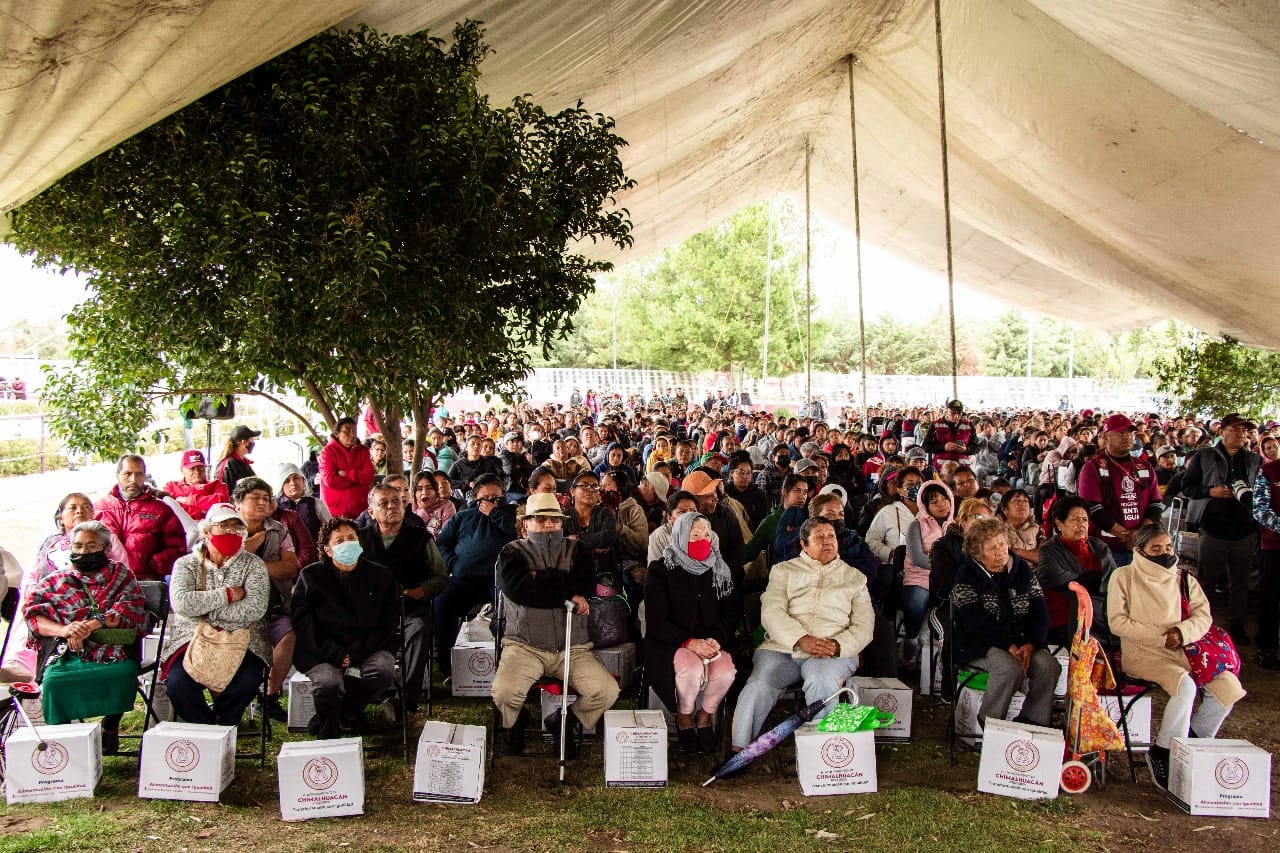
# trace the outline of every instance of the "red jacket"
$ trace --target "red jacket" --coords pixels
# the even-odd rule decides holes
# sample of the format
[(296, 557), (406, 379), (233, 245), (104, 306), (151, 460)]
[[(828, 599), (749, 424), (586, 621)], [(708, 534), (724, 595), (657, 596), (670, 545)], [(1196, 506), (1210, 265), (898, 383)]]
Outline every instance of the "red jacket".
[(219, 479), (200, 485), (190, 485), (180, 480), (167, 483), (165, 489), (195, 521), (200, 521), (213, 506), (222, 503), (230, 503), (230, 497), (225, 483)]
[(187, 552), (185, 531), (177, 516), (147, 487), (138, 498), (126, 502), (117, 486), (100, 500), (94, 517), (105, 524), (124, 547), (129, 567), (137, 579), (162, 579), (170, 574), (175, 560)]
[(359, 443), (349, 449), (335, 438), (331, 438), (322, 451), (319, 460), (321, 497), (333, 516), (354, 519), (368, 507), (368, 494), (374, 483), (376, 473), (368, 448)]

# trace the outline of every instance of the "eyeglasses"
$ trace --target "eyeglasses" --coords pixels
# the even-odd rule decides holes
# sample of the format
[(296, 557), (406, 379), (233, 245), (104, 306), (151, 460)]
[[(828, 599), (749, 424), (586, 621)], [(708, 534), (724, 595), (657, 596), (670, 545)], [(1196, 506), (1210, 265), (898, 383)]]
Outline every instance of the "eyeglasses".
[(583, 489), (589, 491), (600, 491), (601, 487), (595, 484), (582, 483), (576, 485), (575, 488)]
[(487, 496), (477, 498), (477, 502), (491, 503), (495, 503), (501, 501), (502, 497), (500, 496)]

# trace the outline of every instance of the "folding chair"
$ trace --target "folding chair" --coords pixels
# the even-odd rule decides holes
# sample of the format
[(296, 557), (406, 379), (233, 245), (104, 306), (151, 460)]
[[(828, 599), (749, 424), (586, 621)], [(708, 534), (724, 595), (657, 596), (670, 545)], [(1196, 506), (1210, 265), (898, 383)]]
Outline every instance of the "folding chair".
[(958, 754), (962, 744), (962, 739), (973, 738), (972, 748), (980, 749), (982, 740), (980, 731), (975, 738), (973, 732), (960, 732), (960, 723), (961, 699), (964, 689), (970, 686), (983, 671), (970, 664), (962, 677), (955, 661), (955, 638), (959, 624), (952, 610), (951, 619), (951, 629), (948, 641), (944, 642), (944, 651), (950, 671), (943, 675), (953, 687), (949, 724), (944, 730), (944, 738), (947, 743), (951, 765), (955, 766), (958, 761)]
[[(404, 597), (400, 597), (399, 622), (396, 638), (395, 666), (396, 676), (390, 695), (371, 699), (369, 704), (391, 701), (396, 711), (397, 723), (389, 728), (399, 728), (400, 736), (399, 748), (405, 763), (409, 762), (409, 744), (407, 710), (404, 685), (406, 675), (405, 612)], [(384, 730), (381, 738), (374, 740), (365, 746), (366, 752), (376, 753), (383, 752), (387, 753), (394, 752), (397, 746), (394, 740), (394, 730), (388, 738)], [(430, 659), (427, 661), (428, 668), (424, 680), (424, 689), (429, 691), (430, 667)], [(430, 621), (423, 630), (427, 633), (426, 641), (430, 645)]]
[(1128, 724), (1128, 715), (1141, 699), (1159, 688), (1158, 683), (1132, 678), (1123, 672), (1121, 655), (1113, 648), (1109, 648), (1104, 644), (1101, 652), (1107, 657), (1116, 680), (1116, 688), (1099, 692), (1101, 697), (1114, 697), (1119, 707), (1120, 715), (1119, 725), (1124, 739), (1126, 755), (1131, 774), (1131, 780), (1136, 783), (1137, 779), (1137, 772), (1131, 735)]

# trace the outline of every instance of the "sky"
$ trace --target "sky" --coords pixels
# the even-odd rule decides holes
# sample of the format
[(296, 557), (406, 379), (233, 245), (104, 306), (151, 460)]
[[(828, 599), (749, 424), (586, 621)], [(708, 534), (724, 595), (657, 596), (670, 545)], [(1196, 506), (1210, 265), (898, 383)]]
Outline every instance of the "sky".
[(23, 319), (39, 320), (64, 315), (85, 296), (84, 284), (72, 275), (61, 275), (36, 268), (11, 245), (0, 243), (0, 291), (3, 295), (6, 319), (3, 325), (8, 325)]

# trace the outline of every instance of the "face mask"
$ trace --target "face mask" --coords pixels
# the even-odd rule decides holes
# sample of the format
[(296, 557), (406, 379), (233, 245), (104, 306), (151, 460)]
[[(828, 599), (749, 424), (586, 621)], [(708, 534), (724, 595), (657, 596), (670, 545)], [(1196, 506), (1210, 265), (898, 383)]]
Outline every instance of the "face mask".
[(90, 574), (104, 568), (110, 560), (104, 550), (99, 552), (77, 553), (70, 554), (70, 562), (80, 573)]
[(620, 492), (610, 491), (601, 493), (602, 502), (606, 507), (615, 512), (619, 509), (622, 500)]
[(1172, 569), (1175, 565), (1178, 557), (1174, 554), (1163, 554), (1158, 556), (1149, 556), (1148, 559), (1157, 564), (1167, 569)]
[(917, 500), (920, 491), (922, 487), (921, 485), (914, 485), (906, 489), (905, 495), (907, 500), (914, 502)]
[(712, 542), (708, 539), (697, 541), (692, 541), (687, 544), (687, 553), (691, 558), (700, 562), (704, 562), (709, 558), (712, 548)]
[(332, 547), (333, 559), (337, 562), (347, 566), (355, 565), (364, 550), (358, 541), (346, 541)]
[(209, 537), (210, 544), (221, 554), (225, 557), (231, 557), (241, 550), (243, 543), (243, 537), (239, 534), (214, 534)]

